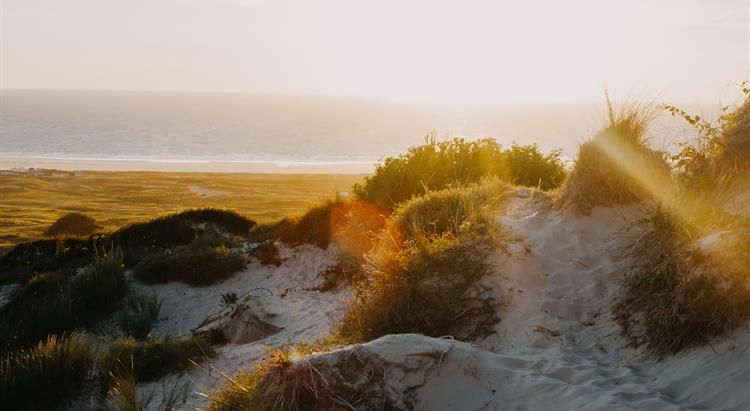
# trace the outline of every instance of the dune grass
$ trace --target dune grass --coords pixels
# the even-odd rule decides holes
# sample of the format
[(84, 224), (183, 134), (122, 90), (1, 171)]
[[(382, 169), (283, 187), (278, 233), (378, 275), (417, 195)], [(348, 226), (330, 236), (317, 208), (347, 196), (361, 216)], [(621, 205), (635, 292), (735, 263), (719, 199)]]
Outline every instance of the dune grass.
[(0, 359), (0, 404), (3, 409), (12, 410), (41, 409), (49, 409), (81, 386), (88, 375), (93, 361), (92, 350), (87, 343), (83, 334), (74, 333), (58, 336), (52, 335), (32, 348), (6, 352)]
[(563, 205), (581, 212), (587, 212), (597, 206), (608, 206), (623, 205), (650, 199), (660, 192), (668, 191), (671, 183), (670, 168), (665, 159), (665, 154), (654, 150), (649, 147), (646, 134), (654, 113), (650, 106), (642, 104), (627, 104), (617, 110), (607, 96), (608, 124), (592, 138), (582, 144), (572, 170), (562, 189), (561, 200)]
[(155, 339), (139, 342), (132, 338), (126, 338), (112, 344), (102, 356), (98, 362), (100, 375), (110, 384), (117, 378), (127, 378), (131, 376), (137, 382), (154, 381), (168, 374), (187, 369), (193, 363), (209, 357), (213, 357), (215, 353), (211, 347), (202, 337), (196, 336), (190, 337), (180, 337), (168, 340)]
[(131, 293), (128, 297), (126, 305), (120, 315), (119, 322), (120, 328), (126, 336), (132, 337), (138, 340), (143, 340), (148, 336), (152, 328), (153, 323), (158, 321), (162, 303), (154, 292), (150, 298), (143, 295)]
[(38, 275), (29, 280), (11, 301), (0, 309), (0, 346), (4, 349), (28, 346), (50, 335), (72, 330), (102, 318), (116, 310), (120, 300), (128, 291), (123, 269), (123, 256), (118, 248), (107, 250), (97, 249), (94, 260), (78, 274), (68, 277), (54, 273), (50, 273)]
[[(643, 231), (631, 248), (630, 253), (636, 262), (634, 269), (627, 273), (624, 284), (625, 293), (614, 306), (615, 317), (622, 327), (625, 335), (636, 345), (644, 344), (656, 354), (671, 354), (688, 347), (708, 343), (711, 338), (725, 334), (750, 318), (750, 289), (746, 280), (750, 270), (750, 221), (743, 217), (723, 215), (704, 217), (703, 221), (684, 221), (664, 207), (656, 206), (637, 225)], [(711, 233), (721, 233), (727, 240), (703, 248), (697, 240)]]

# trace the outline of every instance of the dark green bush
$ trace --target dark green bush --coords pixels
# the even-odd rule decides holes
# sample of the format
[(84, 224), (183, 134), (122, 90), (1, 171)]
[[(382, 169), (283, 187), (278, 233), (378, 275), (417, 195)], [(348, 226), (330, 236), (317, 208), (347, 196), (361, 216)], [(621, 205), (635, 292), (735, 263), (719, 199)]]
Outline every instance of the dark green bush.
[(0, 403), (3, 410), (49, 409), (55, 406), (59, 401), (72, 393), (82, 385), (90, 370), (93, 361), (92, 354), (83, 334), (74, 333), (69, 335), (57, 336), (50, 336), (44, 341), (29, 349), (6, 352), (0, 359)]
[(107, 382), (118, 376), (132, 375), (137, 382), (151, 381), (156, 380), (167, 374), (183, 370), (191, 366), (191, 360), (197, 362), (214, 355), (213, 348), (201, 337), (194, 336), (177, 338), (170, 340), (150, 340), (143, 342), (139, 342), (131, 338), (121, 340), (113, 344), (102, 357), (99, 364), (100, 373)]
[(56, 237), (61, 236), (87, 236), (93, 234), (96, 230), (100, 228), (96, 223), (94, 219), (86, 215), (79, 213), (73, 212), (65, 215), (56, 220), (45, 232), (44, 235)]
[(433, 139), (423, 145), (410, 148), (407, 154), (396, 157), (390, 157), (378, 164), (374, 175), (366, 177), (364, 183), (355, 185), (352, 190), (357, 199), (368, 202), (391, 212), (397, 204), (430, 191), (439, 190), (451, 186), (466, 186), (477, 182), (486, 177), (497, 177), (508, 182), (546, 189), (556, 188), (563, 182), (565, 173), (564, 165), (559, 158), (559, 153), (544, 155), (539, 152), (537, 146), (524, 146), (514, 145), (508, 150), (503, 151), (494, 139), (467, 141), (459, 138), (438, 143)]
[(94, 245), (94, 239), (84, 240), (67, 238), (65, 239), (48, 239), (19, 244), (6, 254), (0, 257), (0, 284), (4, 284), (16, 282), (24, 282), (34, 275), (54, 271), (70, 275), (74, 274), (77, 268), (87, 264), (93, 255)]
[(133, 268), (134, 276), (139, 280), (147, 284), (153, 284), (174, 281), (181, 281), (196, 286), (215, 284), (228, 278), (246, 266), (244, 257), (240, 254), (232, 252), (221, 240), (214, 236), (204, 236), (197, 238), (187, 245), (177, 247), (172, 250), (166, 250), (150, 254), (144, 258)]

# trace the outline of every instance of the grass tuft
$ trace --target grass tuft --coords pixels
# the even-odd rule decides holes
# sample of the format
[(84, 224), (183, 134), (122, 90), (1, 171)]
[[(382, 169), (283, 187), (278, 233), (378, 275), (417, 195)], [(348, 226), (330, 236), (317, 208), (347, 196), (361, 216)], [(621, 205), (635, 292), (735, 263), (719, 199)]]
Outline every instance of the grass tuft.
[[(750, 264), (750, 222), (736, 217), (729, 217), (712, 225), (683, 221), (662, 206), (656, 206), (638, 224), (644, 232), (633, 245), (630, 252), (637, 264), (625, 277), (624, 294), (614, 306), (615, 319), (621, 324), (625, 336), (635, 345), (645, 345), (656, 354), (670, 354), (692, 346), (706, 343), (712, 338), (727, 333), (750, 318), (750, 289), (746, 281)], [(728, 239), (706, 248), (695, 240), (711, 232), (724, 232)]]
[(213, 349), (202, 337), (194, 336), (190, 337), (181, 337), (169, 340), (151, 340), (139, 342), (131, 338), (127, 338), (113, 343), (99, 361), (100, 375), (111, 384), (113, 379), (132, 376), (136, 382), (153, 381), (158, 379), (167, 374), (180, 371), (189, 367), (192, 363), (215, 355)]
[(607, 96), (608, 124), (594, 138), (585, 142), (580, 146), (578, 156), (571, 172), (562, 190), (562, 203), (582, 212), (589, 212), (594, 206), (605, 206), (622, 205), (650, 199), (658, 192), (669, 189), (670, 181), (670, 170), (663, 153), (652, 150), (648, 145), (646, 135), (649, 123), (653, 116), (653, 111), (648, 105), (630, 104), (616, 110)]
[(93, 361), (92, 352), (83, 334), (73, 333), (68, 335), (56, 336), (52, 335), (32, 348), (5, 353), (0, 360), (0, 403), (3, 409), (12, 410), (37, 409), (50, 409), (81, 386), (88, 374)]

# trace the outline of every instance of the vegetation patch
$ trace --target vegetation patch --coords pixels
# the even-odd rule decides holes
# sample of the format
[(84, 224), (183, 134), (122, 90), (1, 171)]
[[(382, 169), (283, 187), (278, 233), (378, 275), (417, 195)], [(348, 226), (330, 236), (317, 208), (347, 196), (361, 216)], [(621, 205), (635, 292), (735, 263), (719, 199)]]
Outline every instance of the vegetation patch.
[(92, 352), (83, 334), (73, 333), (68, 335), (56, 336), (52, 335), (32, 348), (6, 352), (0, 360), (0, 403), (3, 409), (12, 410), (41, 409), (49, 409), (81, 386), (88, 374), (93, 361)]
[(162, 303), (154, 293), (151, 297), (147, 297), (137, 294), (131, 294), (128, 298), (127, 303), (119, 318), (120, 327), (125, 335), (140, 340), (145, 339), (151, 331), (154, 322), (158, 321)]
[(240, 253), (234, 252), (228, 247), (223, 239), (217, 236), (203, 236), (195, 239), (188, 244), (171, 249), (152, 253), (143, 258), (133, 269), (135, 278), (147, 284), (152, 284), (179, 281), (195, 286), (202, 286), (214, 284), (224, 280), (246, 267), (245, 259)]
[(452, 186), (468, 186), (488, 177), (497, 177), (510, 183), (537, 187), (545, 190), (557, 188), (564, 180), (565, 168), (557, 152), (549, 154), (542, 154), (536, 145), (526, 146), (513, 145), (509, 150), (502, 150), (494, 139), (486, 139), (471, 141), (456, 139), (438, 142), (433, 138), (423, 145), (410, 148), (406, 154), (398, 157), (389, 157), (377, 165), (374, 176), (366, 177), (364, 183), (354, 185), (353, 190), (355, 197), (390, 212), (400, 203), (430, 191), (439, 190)]
[[(625, 292), (614, 307), (615, 318), (621, 325), (625, 336), (636, 345), (646, 344), (651, 351), (660, 354), (674, 353), (688, 347), (706, 343), (712, 338), (730, 331), (750, 318), (750, 289), (746, 283), (750, 272), (750, 222), (736, 217), (714, 218), (713, 223), (685, 221), (661, 206), (656, 206), (639, 224), (643, 232), (630, 250), (636, 262), (634, 268), (626, 275), (624, 285)], [(707, 238), (713, 242), (695, 242), (699, 238)]]
[(61, 217), (57, 220), (45, 231), (44, 235), (54, 237), (68, 236), (79, 237), (91, 235), (101, 227), (96, 224), (94, 219), (84, 214), (80, 213), (72, 212)]
[(562, 204), (586, 213), (596, 206), (624, 205), (653, 198), (655, 194), (669, 191), (671, 182), (670, 169), (663, 153), (651, 149), (647, 143), (646, 132), (653, 113), (648, 107), (640, 105), (632, 105), (616, 111), (608, 98), (608, 125), (593, 138), (580, 146), (578, 156), (562, 191)]
[(180, 371), (189, 367), (193, 363), (215, 355), (213, 349), (202, 337), (193, 336), (164, 340), (159, 339), (139, 342), (131, 338), (127, 338), (114, 343), (103, 355), (99, 363), (100, 373), (106, 381), (112, 382), (112, 378), (132, 376), (136, 382), (152, 381), (157, 380), (167, 374)]
[(44, 239), (18, 245), (0, 258), (0, 284), (5, 284), (17, 282), (21, 283), (25, 282), (34, 275), (47, 272), (54, 271), (73, 276), (77, 268), (87, 264), (92, 257), (95, 243), (93, 239), (84, 240), (69, 238), (63, 239)]
[(95, 321), (111, 313), (116, 309), (120, 299), (127, 293), (128, 289), (123, 270), (123, 256), (121, 251), (115, 248), (108, 251), (97, 250), (92, 263), (73, 276), (69, 277), (54, 273), (41, 274), (31, 278), (9, 303), (0, 308), (0, 346), (5, 349), (28, 346), (52, 334), (58, 334)]
[(160, 217), (147, 222), (133, 224), (116, 231), (108, 239), (125, 249), (129, 257), (125, 264), (132, 267), (142, 258), (156, 252), (169, 249), (190, 243), (204, 233), (239, 235), (247, 235), (255, 222), (233, 211), (217, 209), (195, 209)]
[[(481, 229), (490, 225), (489, 216), (493, 215), (510, 196), (514, 192), (508, 184), (498, 180), (494, 180), (466, 188), (452, 188), (430, 193), (402, 204), (397, 208), (392, 217), (392, 221), (400, 236), (407, 240), (417, 240), (421, 236), (432, 236), (450, 233), (457, 235), (464, 229)], [(477, 225), (480, 227), (465, 227), (469, 224)]]
[(263, 360), (256, 363), (252, 371), (243, 371), (211, 396), (210, 411), (240, 410), (302, 410), (363, 409), (395, 410), (400, 409), (387, 396), (383, 389), (385, 374), (380, 360), (365, 352), (350, 352), (357, 347), (350, 348), (345, 352), (329, 351), (348, 342), (331, 338), (310, 344), (301, 344), (290, 350), (274, 350)]

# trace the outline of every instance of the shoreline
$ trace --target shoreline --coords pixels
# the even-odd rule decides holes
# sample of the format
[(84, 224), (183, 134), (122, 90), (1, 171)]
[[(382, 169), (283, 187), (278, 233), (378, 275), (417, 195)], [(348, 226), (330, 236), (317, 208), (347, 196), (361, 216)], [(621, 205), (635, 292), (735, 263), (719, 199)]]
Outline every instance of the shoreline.
[(104, 171), (127, 172), (179, 172), (202, 173), (242, 173), (265, 174), (368, 174), (373, 172), (375, 164), (367, 162), (330, 162), (326, 163), (304, 162), (226, 161), (173, 160), (161, 159), (93, 158), (75, 158), (32, 156), (1, 156), (0, 161), (0, 170), (11, 170), (15, 168), (27, 168), (69, 171)]

